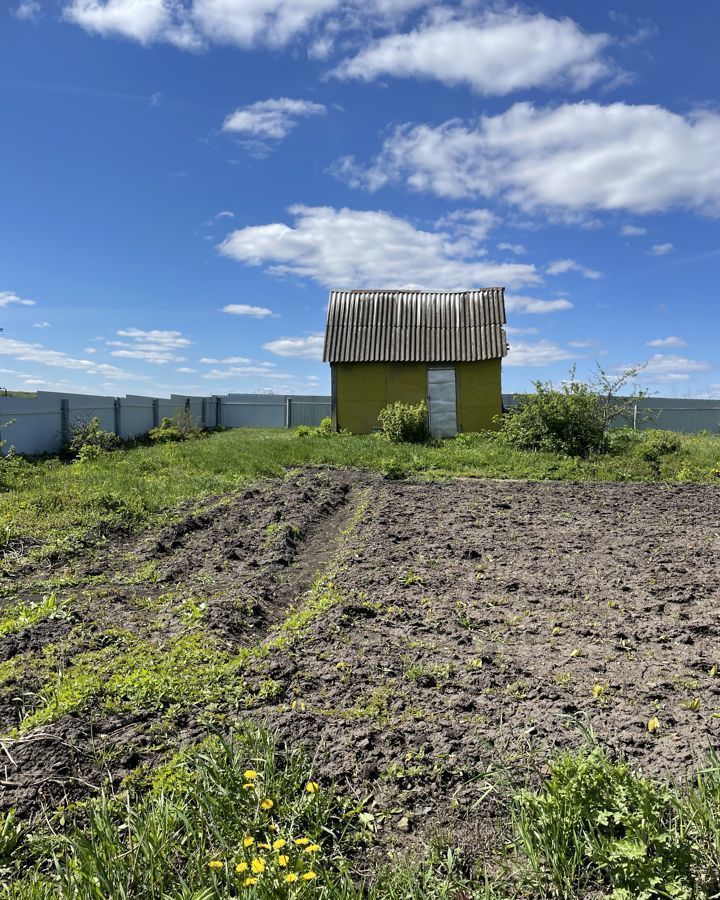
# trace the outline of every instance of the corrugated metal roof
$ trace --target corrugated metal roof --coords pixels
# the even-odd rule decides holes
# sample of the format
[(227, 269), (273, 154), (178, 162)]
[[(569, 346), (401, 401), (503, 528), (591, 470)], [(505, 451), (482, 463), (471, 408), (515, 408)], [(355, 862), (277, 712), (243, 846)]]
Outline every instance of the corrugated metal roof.
[(504, 288), (489, 288), (480, 290), (449, 292), (394, 290), (331, 291), (323, 357), (326, 362), (443, 362), (476, 361), (506, 356)]

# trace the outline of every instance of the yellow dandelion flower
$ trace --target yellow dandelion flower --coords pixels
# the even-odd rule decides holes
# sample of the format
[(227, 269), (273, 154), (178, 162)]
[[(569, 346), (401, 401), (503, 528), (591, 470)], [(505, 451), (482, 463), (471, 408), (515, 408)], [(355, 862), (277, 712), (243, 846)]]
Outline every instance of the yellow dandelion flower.
[(247, 862), (242, 862), (238, 863), (235, 868), (235, 871), (239, 874), (248, 870), (248, 866)]
[(256, 857), (252, 859), (251, 864), (251, 869), (254, 874), (260, 874), (265, 871), (266, 866), (265, 861), (261, 858)]
[(243, 839), (243, 847), (247, 847), (251, 846), (254, 842), (254, 838), (252, 836), (246, 835)]
[(274, 841), (272, 845), (273, 849), (278, 850), (282, 849), (287, 844), (286, 840), (282, 838), (279, 838)]
[(272, 800), (268, 798), (267, 798), (262, 801), (261, 806), (264, 810), (268, 810), (272, 808), (274, 804)]
[(305, 848), (305, 852), (308, 853), (313, 854), (317, 852), (321, 849), (320, 845), (316, 844), (311, 844)]
[(254, 783), (250, 782), (243, 784), (243, 788), (246, 790), (254, 790), (256, 786), (255, 785)]
[(280, 867), (287, 867), (289, 861), (289, 857), (286, 855), (281, 855), (283, 854), (279, 855), (277, 860)]
[(278, 825), (275, 823), (271, 823), (267, 826), (270, 831), (277, 832), (279, 829)]
[(305, 873), (301, 876), (302, 880), (308, 881), (312, 880), (316, 878), (316, 873), (312, 870)]
[(311, 844), (311, 840), (306, 837), (302, 837), (300, 838), (295, 839), (294, 843), (299, 846), (303, 846), (306, 845)]
[(295, 873), (288, 873), (290, 874), (286, 875), (284, 879), (285, 883), (292, 883), (297, 881), (299, 876)]
[(259, 879), (256, 877), (247, 877), (244, 882), (245, 886), (251, 886), (257, 884)]
[(261, 849), (268, 850), (270, 849), (270, 844), (262, 842), (257, 844), (257, 847)]
[(253, 781), (258, 777), (258, 773), (255, 770), (249, 769), (244, 771), (243, 776), (246, 781)]
[(224, 863), (219, 860), (213, 860), (208, 863), (209, 868), (214, 869), (221, 869), (224, 867)]
[(319, 792), (320, 788), (318, 782), (309, 781), (306, 786), (306, 792), (313, 794)]

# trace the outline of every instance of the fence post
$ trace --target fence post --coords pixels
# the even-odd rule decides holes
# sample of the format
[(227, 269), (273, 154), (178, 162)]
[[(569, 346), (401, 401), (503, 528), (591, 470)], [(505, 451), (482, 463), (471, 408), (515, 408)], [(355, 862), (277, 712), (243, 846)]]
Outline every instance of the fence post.
[(285, 424), (287, 428), (292, 428), (292, 399), (289, 397), (286, 398), (285, 420)]
[(155, 397), (152, 401), (152, 412), (153, 428), (157, 428), (160, 424), (159, 409), (159, 399)]
[(208, 427), (207, 404), (207, 398), (202, 398), (201, 403), (201, 425), (204, 430)]
[(633, 429), (637, 431), (637, 418), (638, 408), (637, 404), (634, 404), (633, 411)]
[(119, 437), (121, 437), (122, 422), (121, 421), (121, 402), (120, 398), (114, 398), (114, 428), (115, 434)]
[(70, 441), (70, 428), (69, 405), (69, 400), (64, 398), (60, 402), (61, 424), (61, 444), (65, 447)]
[(216, 398), (216, 426), (221, 428), (222, 424), (222, 399), (219, 395)]

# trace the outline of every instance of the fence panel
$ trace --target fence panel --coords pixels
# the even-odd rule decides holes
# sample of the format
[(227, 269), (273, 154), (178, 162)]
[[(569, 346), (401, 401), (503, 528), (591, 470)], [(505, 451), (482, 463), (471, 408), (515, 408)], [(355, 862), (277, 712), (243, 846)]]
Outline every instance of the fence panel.
[(250, 395), (232, 394), (222, 399), (221, 408), (221, 424), (225, 427), (231, 428), (240, 427), (281, 428), (286, 426), (286, 398), (281, 395)]
[(153, 398), (138, 396), (128, 396), (120, 399), (120, 436), (124, 439), (131, 439), (147, 433), (154, 426), (153, 403)]
[(301, 425), (317, 427), (323, 419), (331, 416), (331, 401), (329, 397), (310, 397), (293, 396), (286, 398), (289, 403), (289, 424), (291, 428)]

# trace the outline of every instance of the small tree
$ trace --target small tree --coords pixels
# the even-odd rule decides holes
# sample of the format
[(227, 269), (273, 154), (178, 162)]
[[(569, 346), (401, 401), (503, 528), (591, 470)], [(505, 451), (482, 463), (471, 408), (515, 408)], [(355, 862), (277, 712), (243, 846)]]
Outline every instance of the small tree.
[(573, 456), (585, 457), (594, 452), (605, 452), (608, 448), (607, 430), (614, 421), (631, 419), (636, 402), (646, 393), (636, 390), (629, 394), (619, 395), (638, 376), (638, 368), (628, 369), (613, 378), (597, 364), (596, 370), (589, 382), (578, 381), (574, 365), (570, 372), (570, 377), (559, 388), (548, 382), (534, 381), (535, 393), (522, 396), (519, 403), (500, 420), (500, 433), (502, 438), (520, 449), (547, 451)]
[(92, 458), (105, 451), (117, 449), (122, 443), (121, 439), (113, 432), (103, 430), (100, 426), (100, 421), (98, 417), (93, 417), (87, 421), (78, 421), (73, 424), (70, 430), (70, 436), (67, 448), (72, 456), (77, 457)]
[(388, 405), (381, 411), (378, 417), (383, 433), (388, 440), (395, 443), (405, 442), (414, 443), (422, 443), (428, 440), (429, 436), (428, 407), (423, 399), (417, 405), (395, 402)]
[(177, 442), (184, 441), (201, 435), (203, 431), (194, 420), (190, 411), (187, 407), (182, 407), (176, 411), (172, 417), (164, 417), (159, 426), (150, 430), (149, 435), (150, 440), (157, 443)]

